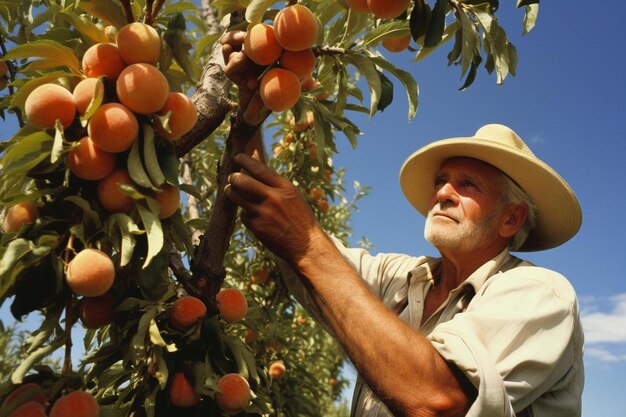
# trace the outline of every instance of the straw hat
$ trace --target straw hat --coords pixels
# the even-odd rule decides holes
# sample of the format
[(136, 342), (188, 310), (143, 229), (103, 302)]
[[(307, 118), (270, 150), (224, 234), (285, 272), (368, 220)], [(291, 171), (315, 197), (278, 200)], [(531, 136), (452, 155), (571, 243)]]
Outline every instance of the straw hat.
[(427, 216), (429, 209), (429, 200), (433, 190), (433, 178), (444, 161), (454, 157), (468, 157), (478, 159), (496, 167), (505, 173), (526, 191), (538, 207), (537, 225), (531, 232), (519, 251), (537, 251), (555, 247), (567, 241), (576, 234), (582, 224), (582, 214), (578, 200), (569, 185), (550, 167), (538, 158), (533, 153), (518, 135), (508, 127), (497, 124), (489, 124), (480, 128), (473, 137), (452, 138), (436, 141), (421, 148), (408, 157), (400, 171), (400, 185), (407, 199), (422, 215)]

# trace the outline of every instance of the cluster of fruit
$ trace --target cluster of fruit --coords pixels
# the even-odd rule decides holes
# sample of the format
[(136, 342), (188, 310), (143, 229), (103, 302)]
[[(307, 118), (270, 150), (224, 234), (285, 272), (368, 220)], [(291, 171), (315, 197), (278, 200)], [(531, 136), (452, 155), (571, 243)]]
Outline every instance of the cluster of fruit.
[(318, 36), (318, 20), (306, 6), (299, 4), (294, 4), (281, 9), (276, 15), (272, 25), (261, 23), (254, 24), (248, 29), (244, 42), (244, 52), (256, 64), (264, 66), (272, 66), (262, 75), (259, 91), (262, 100), (266, 108), (276, 112), (284, 111), (293, 107), (300, 97), (302, 91), (309, 91), (321, 86), (311, 75), (315, 67), (317, 58), (312, 48)]
[[(406, 11), (410, 4), (410, 0), (345, 0), (347, 6), (353, 11), (361, 13), (370, 13), (381, 19), (393, 19), (398, 17)], [(411, 39), (410, 35), (401, 35), (399, 36), (392, 36), (384, 38), (382, 42), (383, 47), (389, 51), (395, 53), (403, 51), (408, 48)]]
[(95, 397), (88, 392), (77, 390), (60, 397), (51, 405), (49, 414), (46, 413), (49, 406), (49, 397), (40, 384), (29, 382), (18, 387), (8, 394), (2, 404), (1, 408), (3, 412), (9, 412), (8, 417), (63, 417), (71, 415), (89, 417), (99, 417), (100, 413), (100, 407)]

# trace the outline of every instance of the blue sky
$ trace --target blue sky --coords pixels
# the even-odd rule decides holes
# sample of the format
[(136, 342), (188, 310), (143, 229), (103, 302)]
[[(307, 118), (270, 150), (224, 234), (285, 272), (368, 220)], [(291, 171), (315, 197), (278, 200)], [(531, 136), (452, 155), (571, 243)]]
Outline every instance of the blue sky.
[[(457, 91), (462, 84), (459, 68), (446, 68), (449, 44), (420, 63), (411, 63), (412, 53), (394, 55), (394, 62), (414, 75), (420, 85), (420, 105), (416, 118), (408, 122), (405, 93), (397, 86), (392, 106), (370, 120), (357, 115), (352, 118), (364, 131), (357, 149), (353, 151), (342, 137), (337, 138), (341, 153), (335, 159), (335, 165), (348, 168), (348, 178), (373, 187), (368, 197), (362, 200), (351, 224), (355, 241), (365, 235), (375, 245), (373, 251), (436, 255), (436, 251), (422, 239), (423, 219), (404, 199), (398, 183), (398, 170), (405, 158), (416, 149), (433, 140), (450, 137), (471, 135), (484, 123), (501, 123), (510, 126), (529, 144), (535, 154), (555, 168), (570, 184), (579, 197), (583, 210), (583, 225), (577, 236), (563, 246), (544, 252), (523, 254), (525, 258), (542, 266), (557, 270), (570, 280), (578, 293), (586, 335), (586, 383), (583, 399), (583, 417), (622, 417), (626, 415), (623, 381), (626, 374), (626, 257), (626, 219), (623, 215), (626, 198), (622, 184), (626, 177), (626, 104), (626, 85), (623, 74), (626, 63), (622, 41), (626, 36), (623, 18), (626, 13), (626, 4), (618, 0), (575, 1), (562, 3), (542, 1), (537, 26), (529, 35), (521, 37), (522, 12), (514, 9), (514, 0), (500, 2), (499, 16), (519, 54), (518, 76), (507, 78), (503, 86), (496, 86), (494, 77), (481, 69), (474, 85), (464, 92)], [(0, 139), (7, 139), (15, 129), (12, 123), (0, 123)]]
[(626, 85), (623, 73), (626, 62), (623, 45), (626, 34), (623, 17), (626, 13), (626, 3), (615, 0), (600, 0), (593, 2), (542, 2), (536, 28), (526, 36), (521, 35), (522, 12), (514, 9), (514, 1), (501, 1), (498, 14), (519, 54), (518, 76), (507, 78), (502, 86), (496, 85), (494, 76), (481, 69), (474, 85), (464, 92), (456, 91), (462, 84), (459, 68), (446, 68), (449, 45), (444, 45), (440, 52), (419, 63), (411, 63), (412, 54), (402, 54), (393, 58), (395, 63), (414, 74), (420, 87), (420, 108), (411, 123), (406, 120), (406, 97), (398, 85), (392, 105), (372, 119), (358, 123), (364, 133), (355, 152), (341, 139), (341, 151), (334, 164), (348, 168), (349, 178), (373, 187), (368, 197), (360, 202), (358, 212), (351, 223), (355, 241), (365, 235), (375, 246), (372, 251), (436, 255), (435, 251), (423, 238), (423, 219), (403, 197), (398, 180), (398, 171), (405, 158), (418, 148), (434, 140), (458, 136), (471, 136), (481, 126), (488, 123), (500, 123), (510, 126), (527, 142), (535, 154), (548, 163), (566, 179), (579, 197), (583, 211), (583, 224), (579, 233), (569, 242), (550, 251), (521, 254), (530, 261), (558, 271), (570, 280), (578, 293), (586, 336), (586, 383), (583, 399), (583, 417), (622, 417), (626, 415), (626, 401), (623, 382), (626, 369), (626, 219), (623, 215), (626, 197), (622, 187), (626, 176)]

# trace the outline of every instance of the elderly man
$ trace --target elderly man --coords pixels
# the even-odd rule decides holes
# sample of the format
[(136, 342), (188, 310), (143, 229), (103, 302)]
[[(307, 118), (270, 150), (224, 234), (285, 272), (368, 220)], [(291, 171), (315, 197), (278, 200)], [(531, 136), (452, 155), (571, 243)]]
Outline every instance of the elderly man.
[(441, 258), (418, 257), (396, 254), (369, 255), (365, 250), (348, 249), (324, 233), (296, 188), (288, 181), (247, 155), (237, 155), (236, 162), (246, 171), (231, 175), (226, 191), (228, 197), (242, 208), (242, 220), (268, 248), (283, 259), (294, 273), (286, 275), (294, 295), (328, 328), (346, 351), (359, 374), (351, 413), (355, 416), (517, 416), (566, 417), (580, 416), (583, 381), (582, 349), (583, 337), (575, 292), (564, 276), (511, 256), (510, 250), (529, 251), (550, 249), (565, 242), (578, 232), (582, 218), (579, 204), (569, 185), (552, 169), (536, 157), (514, 131), (502, 125), (488, 125), (479, 129), (474, 136), (436, 141), (416, 151), (404, 162), (399, 179), (407, 199), (426, 219), (424, 237), (440, 251)]

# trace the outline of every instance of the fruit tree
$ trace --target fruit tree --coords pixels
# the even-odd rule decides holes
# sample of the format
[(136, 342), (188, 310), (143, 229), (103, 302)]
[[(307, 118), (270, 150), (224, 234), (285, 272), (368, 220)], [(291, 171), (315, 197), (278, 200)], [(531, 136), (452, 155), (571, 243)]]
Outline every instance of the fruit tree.
[[(332, 340), (286, 292), (276, 255), (263, 248), (238, 220), (235, 208), (222, 194), (228, 175), (237, 169), (231, 157), (240, 152), (251, 152), (297, 184), (324, 228), (345, 241), (350, 235), (348, 220), (366, 189), (357, 188), (348, 199), (342, 169), (333, 164), (337, 140), (346, 140), (356, 148), (361, 130), (349, 117), (359, 112), (373, 117), (392, 103), (394, 85), (407, 92), (409, 120), (417, 113), (418, 87), (408, 68), (399, 68), (390, 61), (391, 54), (414, 54), (416, 64), (442, 45), (451, 49), (447, 59), (461, 70), (463, 90), (472, 84), (482, 64), (500, 83), (515, 71), (517, 54), (496, 17), (498, 0), (312, 0), (294, 1), (258, 0), (3, 0), (0, 5), (0, 116), (19, 125), (12, 138), (0, 143), (0, 205), (3, 225), (0, 236), (0, 300), (16, 320), (37, 320), (36, 330), (26, 339), (25, 356), (0, 383), (1, 415), (167, 416), (181, 411), (190, 415), (262, 415), (309, 416), (332, 415), (333, 404), (347, 383), (341, 372), (344, 356)], [(517, 0), (526, 33), (534, 26), (539, 0)], [(79, 363), (72, 359), (78, 351), (85, 354)]]

